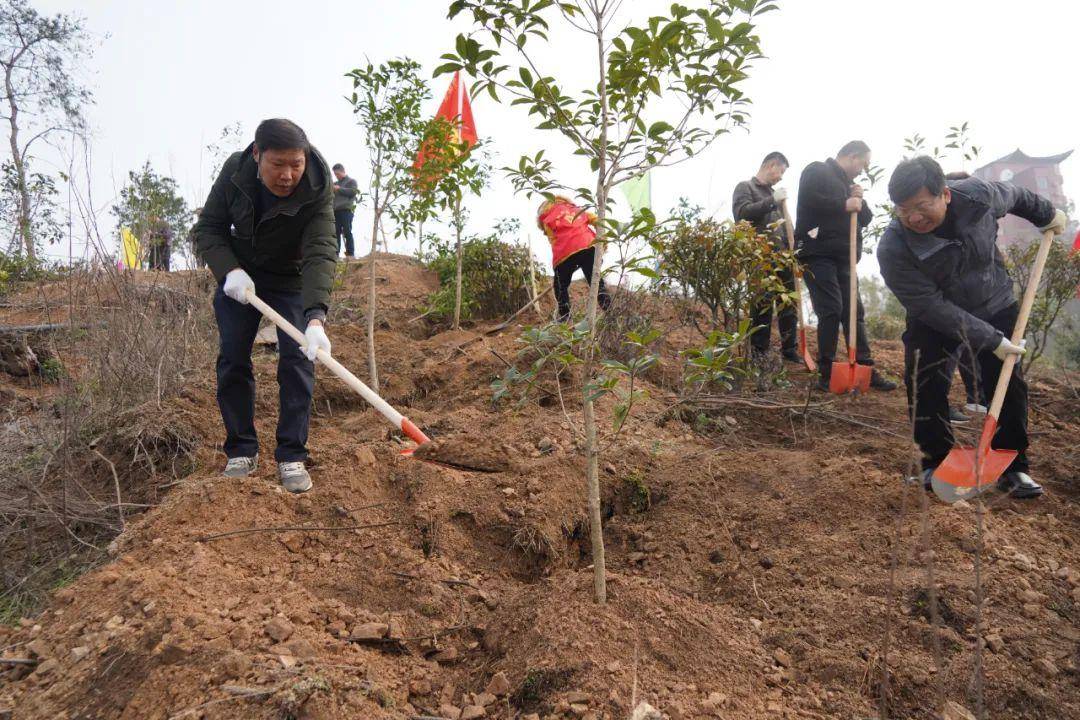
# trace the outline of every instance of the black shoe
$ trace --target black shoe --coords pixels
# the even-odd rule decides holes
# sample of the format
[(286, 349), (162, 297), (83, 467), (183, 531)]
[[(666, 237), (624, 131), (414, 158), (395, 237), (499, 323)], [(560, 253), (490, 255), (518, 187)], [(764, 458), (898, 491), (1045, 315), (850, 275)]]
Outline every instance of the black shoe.
[(967, 424), (971, 419), (970, 417), (962, 413), (959, 409), (950, 406), (949, 411), (949, 421), (953, 424)]
[(782, 358), (786, 361), (799, 364), (803, 363), (803, 359), (797, 351), (793, 350), (783, 350), (782, 353)]
[(888, 379), (882, 375), (874, 368), (871, 373), (870, 386), (873, 389), (881, 391), (893, 391), (898, 387), (897, 383)]
[(1037, 483), (1026, 472), (1011, 471), (1006, 473), (998, 480), (997, 488), (1000, 492), (1007, 493), (1014, 499), (1034, 499), (1044, 494), (1044, 488)]
[(820, 375), (816, 385), (816, 389), (826, 393), (830, 392), (830, 379), (826, 377)]

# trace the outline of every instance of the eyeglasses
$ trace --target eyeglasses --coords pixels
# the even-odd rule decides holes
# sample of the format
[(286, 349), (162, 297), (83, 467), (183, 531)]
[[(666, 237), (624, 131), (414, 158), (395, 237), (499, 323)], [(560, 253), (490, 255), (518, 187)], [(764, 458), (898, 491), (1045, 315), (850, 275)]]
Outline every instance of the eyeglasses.
[(902, 219), (906, 219), (915, 214), (924, 216), (933, 211), (934, 207), (939, 203), (940, 197), (928, 201), (924, 201), (910, 207), (896, 206), (894, 210), (895, 215)]

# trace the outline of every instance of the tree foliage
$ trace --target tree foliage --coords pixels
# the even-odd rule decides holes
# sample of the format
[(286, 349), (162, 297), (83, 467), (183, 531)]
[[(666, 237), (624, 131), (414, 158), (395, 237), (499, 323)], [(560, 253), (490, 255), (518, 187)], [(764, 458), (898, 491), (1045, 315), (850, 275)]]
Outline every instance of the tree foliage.
[(145, 248), (152, 237), (160, 233), (166, 226), (173, 239), (185, 237), (191, 221), (191, 211), (179, 192), (178, 185), (173, 178), (158, 174), (148, 161), (138, 170), (129, 171), (127, 181), (120, 192), (119, 199), (111, 210), (117, 222), (117, 232), (122, 227), (128, 227)]
[[(1063, 243), (1054, 241), (1047, 259), (1026, 328), (1027, 352), (1022, 359), (1025, 372), (1044, 355), (1051, 343), (1055, 329), (1059, 327), (1059, 320), (1068, 305), (1075, 300), (1080, 289), (1080, 253), (1073, 252)], [(1026, 291), (1040, 243), (1032, 243), (1028, 245), (1012, 245), (1005, 252), (1006, 262), (1017, 287), (1017, 296), (1022, 297)]]
[(42, 224), (40, 215), (35, 218), (34, 209), (46, 206), (55, 189), (51, 183), (42, 181), (43, 175), (32, 171), (33, 158), (31, 152), (35, 145), (61, 131), (80, 131), (85, 128), (84, 107), (92, 101), (91, 94), (78, 77), (77, 70), (91, 54), (88, 34), (80, 17), (61, 14), (50, 16), (42, 15), (25, 0), (0, 0), (0, 70), (5, 78), (0, 90), (0, 118), (8, 122), (9, 147), (14, 171), (17, 225), (23, 248), (29, 257), (35, 257), (37, 245), (44, 239), (33, 234)]

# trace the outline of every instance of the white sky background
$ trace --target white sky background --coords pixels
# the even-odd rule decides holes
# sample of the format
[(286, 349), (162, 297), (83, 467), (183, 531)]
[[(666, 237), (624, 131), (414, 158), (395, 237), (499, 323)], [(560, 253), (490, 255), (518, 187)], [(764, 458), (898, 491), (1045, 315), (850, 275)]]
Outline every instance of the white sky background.
[[(759, 28), (766, 58), (757, 63), (744, 87), (753, 102), (749, 127), (726, 136), (698, 159), (653, 174), (653, 206), (662, 217), (682, 195), (720, 216), (729, 216), (732, 186), (753, 174), (765, 152), (781, 149), (793, 163), (784, 184), (793, 195), (803, 165), (832, 155), (847, 139), (865, 139), (874, 150), (874, 162), (887, 169), (878, 196), (902, 150), (903, 138), (917, 131), (940, 143), (948, 126), (968, 120), (983, 163), (1020, 147), (1030, 155), (1051, 155), (1080, 145), (1075, 78), (1075, 29), (1080, 23), (1080, 6), (1058, 0), (1029, 0), (1020, 4), (995, 0), (863, 0), (780, 0), (781, 10), (763, 16)], [(227, 124), (242, 121), (248, 143), (259, 120), (283, 115), (299, 123), (330, 163), (342, 162), (363, 188), (368, 158), (345, 95), (352, 87), (343, 74), (353, 67), (407, 54), (431, 72), (466, 23), (446, 20), (447, 0), (328, 0), (314, 4), (284, 0), (187, 0), (181, 3), (138, 0), (38, 0), (40, 10), (83, 13), (91, 31), (105, 37), (85, 72), (97, 98), (87, 114), (94, 129), (91, 180), (97, 204), (115, 196), (128, 172), (149, 159), (156, 171), (174, 176), (192, 208), (202, 204), (211, 181), (205, 148)], [(565, 182), (590, 185), (587, 162), (570, 155), (561, 135), (534, 130), (523, 108), (497, 104), (485, 95), (472, 101), (479, 134), (492, 141), (495, 167), (515, 163), (520, 154), (546, 148)], [(467, 199), (472, 233), (489, 229), (497, 218), (518, 216), (539, 260), (550, 262), (550, 250), (533, 223), (535, 203), (515, 194), (499, 172), (482, 198)], [(594, 50), (578, 32), (554, 32), (550, 71), (570, 90), (595, 84)], [(636, 24), (670, 6), (656, 0), (626, 0), (621, 13)], [(370, 238), (370, 212), (360, 207), (354, 224), (359, 254), (365, 254)], [(1073, 157), (1062, 166), (1067, 194), (1080, 196), (1080, 160)], [(449, 79), (431, 80), (433, 114)], [(412, 252), (415, 241), (390, 239), (392, 251)], [(102, 208), (100, 228), (113, 232), (113, 218)], [(53, 246), (50, 255), (67, 257), (67, 248)], [(877, 265), (868, 257), (862, 269), (871, 272)]]

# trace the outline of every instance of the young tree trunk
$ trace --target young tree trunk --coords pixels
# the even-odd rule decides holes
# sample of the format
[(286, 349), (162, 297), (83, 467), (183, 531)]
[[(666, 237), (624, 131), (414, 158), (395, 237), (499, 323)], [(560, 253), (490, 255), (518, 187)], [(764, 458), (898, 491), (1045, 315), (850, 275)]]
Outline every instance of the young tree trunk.
[(460, 198), (456, 198), (454, 208), (454, 223), (456, 239), (456, 270), (455, 293), (455, 304), (453, 328), (456, 330), (460, 328), (460, 321), (462, 294), (462, 224), (460, 202)]
[(376, 279), (375, 258), (377, 250), (380, 211), (378, 205), (378, 194), (376, 193), (373, 205), (374, 216), (372, 233), (370, 254), (368, 259), (369, 267), (369, 291), (367, 321), (367, 339), (368, 351), (369, 379), (372, 390), (378, 393), (379, 388), (375, 350), (375, 323), (376, 301)]
[(28, 188), (25, 165), (19, 147), (18, 107), (15, 101), (11, 78), (11, 68), (8, 67), (5, 74), (5, 89), (8, 97), (9, 107), (9, 122), (10, 126), (9, 139), (16, 175), (19, 205), (17, 222), (18, 226), (18, 231), (28, 258), (32, 260), (36, 259), (36, 250), (30, 227), (31, 204)]
[(599, 84), (601, 109), (603, 117), (599, 142), (596, 197), (596, 208), (597, 214), (594, 262), (588, 296), (587, 311), (588, 330), (585, 358), (582, 368), (583, 404), (583, 418), (586, 440), (588, 506), (594, 577), (594, 594), (597, 604), (606, 604), (606, 567), (601, 510), (599, 476), (598, 472), (599, 454), (594, 403), (591, 399), (590, 387), (595, 367), (595, 350), (598, 295), (604, 250), (606, 206), (608, 187), (606, 150), (607, 146), (607, 107), (605, 54), (602, 28), (605, 20), (601, 13), (597, 13), (596, 22), (600, 80)]

